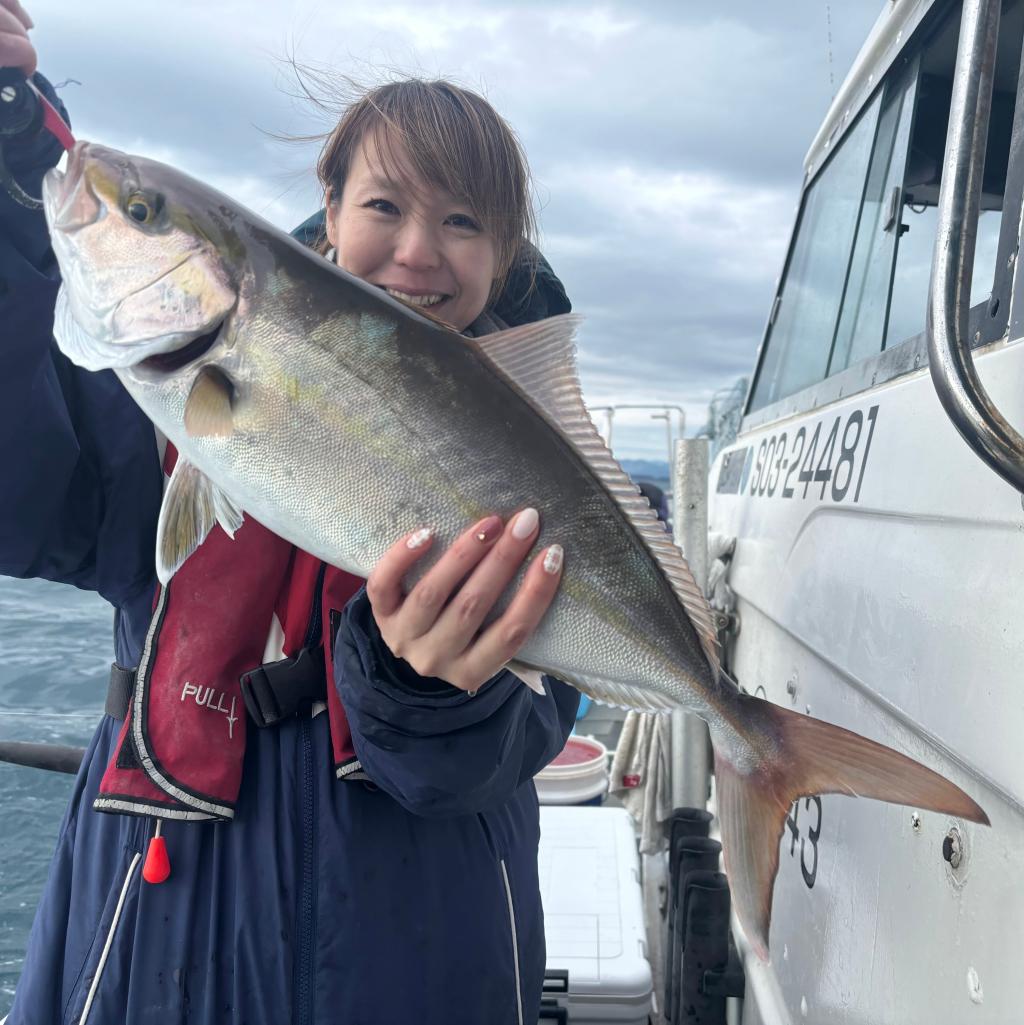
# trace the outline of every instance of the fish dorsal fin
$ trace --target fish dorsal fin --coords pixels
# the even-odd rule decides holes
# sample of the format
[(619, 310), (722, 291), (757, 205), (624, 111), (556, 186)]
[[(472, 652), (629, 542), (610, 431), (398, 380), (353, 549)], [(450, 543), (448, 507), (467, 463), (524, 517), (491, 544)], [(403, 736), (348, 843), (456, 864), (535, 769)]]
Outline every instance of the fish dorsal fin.
[(714, 674), (720, 667), (717, 637), (708, 603), (693, 577), (685, 559), (648, 503), (605, 445), (584, 404), (577, 368), (575, 335), (582, 320), (578, 315), (562, 315), (473, 339), (485, 356), (525, 394), (535, 407), (559, 428), (603, 484), (636, 530), (669, 581), (689, 617)]
[(158, 578), (164, 586), (185, 561), (207, 537), (216, 522), (232, 537), (243, 521), (243, 513), (206, 476), (179, 455), (165, 493), (158, 521), (156, 564)]

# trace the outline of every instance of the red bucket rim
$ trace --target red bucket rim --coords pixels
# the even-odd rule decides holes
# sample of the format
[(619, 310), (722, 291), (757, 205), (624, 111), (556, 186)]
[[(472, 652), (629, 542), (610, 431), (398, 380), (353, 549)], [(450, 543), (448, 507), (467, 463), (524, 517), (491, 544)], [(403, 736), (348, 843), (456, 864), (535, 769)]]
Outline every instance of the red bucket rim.
[[(549, 765), (554, 766), (582, 766), (605, 757), (606, 753), (604, 746), (595, 740), (584, 737), (570, 736), (563, 749), (553, 760)], [(579, 759), (580, 748), (586, 751), (591, 757), (584, 759)]]

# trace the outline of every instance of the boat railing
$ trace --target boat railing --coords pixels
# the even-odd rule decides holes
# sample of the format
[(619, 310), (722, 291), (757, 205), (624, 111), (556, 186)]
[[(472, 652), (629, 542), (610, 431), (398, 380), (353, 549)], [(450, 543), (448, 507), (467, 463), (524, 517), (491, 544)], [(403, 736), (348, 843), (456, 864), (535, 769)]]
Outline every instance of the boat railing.
[(951, 421), (975, 452), (1006, 481), (1024, 493), (1024, 438), (1012, 427), (993, 402), (980, 380), (974, 361), (968, 324), (972, 278), (1000, 22), (1001, 0), (964, 0), (938, 209), (938, 224), (927, 311), (927, 331), (930, 371), (937, 395)]

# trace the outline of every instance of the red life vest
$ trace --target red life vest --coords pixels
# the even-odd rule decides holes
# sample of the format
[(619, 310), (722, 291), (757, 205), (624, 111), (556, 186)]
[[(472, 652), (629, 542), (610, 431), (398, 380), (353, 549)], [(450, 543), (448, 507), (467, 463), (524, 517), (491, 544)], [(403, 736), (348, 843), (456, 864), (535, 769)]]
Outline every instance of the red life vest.
[[(333, 683), (332, 621), (363, 583), (362, 579), (328, 565), (322, 577), (320, 637), (308, 638), (322, 563), (247, 516), (232, 541), (218, 524), (167, 585), (158, 589), (128, 712), (93, 806), (99, 810), (178, 819), (232, 818), (241, 782), (247, 724), (239, 677), (260, 664), (275, 615), (284, 631), (284, 655), (291, 658), (306, 644), (324, 643), (327, 703), (337, 777), (363, 779), (353, 746), (348, 722)], [(170, 472), (177, 454), (169, 444), (164, 468)]]

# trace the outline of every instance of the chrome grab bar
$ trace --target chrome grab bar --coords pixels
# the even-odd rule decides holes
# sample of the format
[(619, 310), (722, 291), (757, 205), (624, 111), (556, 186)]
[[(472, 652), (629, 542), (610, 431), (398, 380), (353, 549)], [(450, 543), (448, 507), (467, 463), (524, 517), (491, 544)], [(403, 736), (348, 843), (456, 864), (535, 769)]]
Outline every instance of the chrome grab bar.
[(938, 209), (938, 225), (927, 311), (927, 333), (930, 369), (935, 390), (951, 421), (975, 452), (1005, 480), (1024, 493), (1024, 438), (1003, 418), (980, 381), (974, 363), (968, 324), (973, 268), (1001, 8), (1000, 0), (964, 0)]

